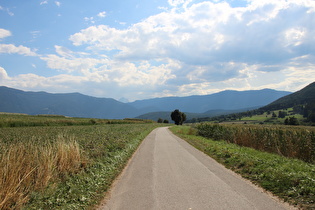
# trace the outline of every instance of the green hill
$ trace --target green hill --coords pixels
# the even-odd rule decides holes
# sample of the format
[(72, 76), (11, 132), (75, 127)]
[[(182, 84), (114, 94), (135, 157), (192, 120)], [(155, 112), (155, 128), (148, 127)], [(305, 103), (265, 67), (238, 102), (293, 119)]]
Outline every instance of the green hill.
[(261, 108), (259, 109), (266, 111), (270, 111), (284, 109), (293, 107), (299, 105), (304, 105), (309, 103), (313, 103), (315, 100), (315, 81), (304, 88), (298, 91), (283, 97), (273, 102), (268, 105)]

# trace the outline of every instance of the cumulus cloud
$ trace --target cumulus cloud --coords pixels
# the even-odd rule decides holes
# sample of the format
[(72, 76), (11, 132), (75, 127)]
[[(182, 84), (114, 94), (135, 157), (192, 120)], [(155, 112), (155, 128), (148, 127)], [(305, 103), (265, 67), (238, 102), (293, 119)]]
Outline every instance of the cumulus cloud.
[(0, 68), (0, 80), (1, 82), (9, 79), (8, 75), (5, 69), (1, 67)]
[[(312, 24), (315, 20), (315, 2), (307, 0), (265, 0), (248, 0), (246, 5), (242, 7), (234, 7), (224, 1), (207, 1), (196, 3), (191, 0), (167, 0), (172, 9), (166, 9), (162, 12), (142, 20), (128, 27), (120, 29), (106, 25), (96, 25), (88, 27), (69, 37), (74, 47), (69, 49), (62, 46), (55, 46), (56, 54), (52, 54), (41, 56), (49, 68), (58, 70), (62, 75), (69, 74), (69, 76), (49, 78), (49, 80), (38, 78), (48, 84), (58, 83), (57, 78), (61, 80), (63, 87), (68, 80), (70, 84), (81, 84), (75, 87), (83, 87), (83, 84), (93, 83), (99, 91), (93, 90), (111, 97), (115, 94), (131, 99), (130, 95), (142, 94), (135, 99), (156, 96), (207, 94), (226, 89), (246, 90), (250, 89), (273, 88), (285, 90), (297, 90), (303, 84), (313, 82), (315, 71), (315, 29)], [(0, 52), (17, 53), (27, 55), (32, 54), (31, 49), (21, 46), (17, 47), (13, 45), (0, 45)], [(85, 17), (86, 21), (93, 23), (99, 18), (106, 17), (106, 12), (101, 12), (93, 17)], [(0, 31), (0, 39), (9, 36), (8, 31)], [(76, 52), (75, 49), (84, 49), (89, 53)], [(112, 93), (105, 88), (112, 89), (115, 87)]]
[(0, 67), (0, 80), (1, 84), (11, 87), (28, 90), (45, 90), (49, 92), (53, 88), (57, 92), (72, 92), (86, 82), (87, 82), (87, 78), (80, 76), (75, 76), (66, 74), (62, 74), (50, 77), (45, 77), (34, 74), (21, 74), (17, 76), (11, 77), (7, 74), (7, 72), (4, 68)]
[(181, 6), (185, 9), (186, 9), (188, 5), (192, 2), (194, 1), (192, 0), (168, 0), (168, 4), (173, 7), (177, 7)]
[(52, 69), (60, 70), (69, 72), (73, 72), (75, 71), (83, 73), (92, 69), (97, 65), (101, 64), (105, 61), (91, 58), (75, 58), (71, 59), (71, 58), (62, 57), (52, 54), (40, 58), (45, 61), (46, 61), (48, 67)]
[(0, 53), (14, 54), (18, 54), (28, 56), (37, 56), (36, 52), (32, 51), (30, 48), (20, 45), (21, 46), (16, 46), (12, 44), (0, 44)]
[[(116, 57), (127, 59), (137, 59), (142, 60), (160, 58), (170, 58), (179, 60), (186, 63), (197, 64), (201, 65), (220, 60), (228, 62), (232, 61), (253, 62), (272, 62), (294, 58), (303, 52), (297, 51), (314, 41), (315, 30), (307, 24), (315, 20), (314, 12), (306, 13), (311, 9), (300, 3), (272, 3), (266, 4), (254, 2), (247, 8), (232, 8), (228, 3), (218, 3), (204, 2), (195, 4), (182, 12), (164, 12), (150, 17), (124, 30), (120, 30), (105, 25), (93, 26), (71, 36), (70, 40), (77, 46), (85, 44), (89, 44), (89, 49), (106, 50), (120, 50)], [(173, 5), (181, 3), (185, 1), (172, 1)]]
[[(305, 59), (298, 59), (315, 55), (315, 28), (311, 25), (315, 20), (315, 3), (310, 1), (283, 1), (268, 1), (252, 0), (244, 7), (233, 7), (225, 2), (204, 2), (188, 5), (192, 1), (178, 0), (169, 0), (170, 5), (176, 7), (182, 6), (185, 10), (176, 10), (166, 11), (148, 18), (125, 29), (118, 29), (105, 25), (91, 26), (71, 36), (70, 39), (76, 47), (86, 45), (88, 50), (103, 52), (116, 50), (113, 59), (132, 62), (146, 61), (153, 62), (157, 60), (168, 60), (178, 64), (178, 68), (170, 68), (169, 78), (165, 83), (171, 85), (177, 85), (178, 90), (190, 89), (189, 93), (196, 92), (202, 93), (216, 90), (212, 84), (216, 84), (219, 88), (217, 81), (229, 88), (234, 89), (266, 87), (271, 84), (283, 84), (278, 86), (287, 89), (284, 83), (294, 85), (294, 82), (285, 82), (293, 79), (284, 73), (288, 69), (296, 69), (296, 60), (300, 60), (299, 66), (305, 66)], [(309, 60), (309, 71), (314, 73), (314, 61)], [(264, 78), (265, 84), (258, 81), (258, 75)], [(280, 78), (274, 80), (267, 77)], [(313, 82), (310, 78), (304, 79)]]

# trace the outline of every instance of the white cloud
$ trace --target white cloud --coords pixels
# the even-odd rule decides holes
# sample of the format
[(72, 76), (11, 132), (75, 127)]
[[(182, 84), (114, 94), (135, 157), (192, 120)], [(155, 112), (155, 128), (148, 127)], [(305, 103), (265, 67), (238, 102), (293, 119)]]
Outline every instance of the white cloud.
[(61, 5), (62, 4), (58, 1), (55, 1), (56, 6), (60, 7)]
[(193, 0), (168, 0), (168, 4), (173, 7), (179, 7), (181, 5), (184, 7), (182, 8), (187, 8), (188, 4), (191, 4), (189, 3), (193, 2)]
[(30, 48), (20, 45), (21, 46), (16, 46), (12, 44), (0, 44), (0, 53), (13, 54), (18, 54), (28, 56), (37, 56), (36, 52), (32, 51)]
[[(126, 28), (120, 29), (105, 25), (96, 25), (88, 27), (69, 37), (73, 47), (55, 46), (55, 54), (43, 55), (39, 58), (46, 62), (48, 68), (56, 70), (60, 74), (53, 77), (44, 77), (32, 74), (9, 77), (5, 70), (0, 68), (0, 79), (15, 87), (22, 86), (33, 89), (42, 87), (43, 90), (53, 87), (63, 92), (68, 91), (75, 91), (85, 93), (94, 93), (101, 96), (134, 99), (178, 95), (208, 94), (227, 89), (245, 90), (250, 89), (273, 88), (285, 90), (296, 90), (306, 84), (313, 82), (315, 71), (315, 29), (312, 24), (315, 20), (315, 2), (307, 0), (265, 0), (249, 0), (247, 6), (241, 7), (233, 7), (223, 1), (193, 3), (191, 0), (168, 0), (169, 5), (173, 8), (147, 18)], [(35, 51), (23, 46), (18, 46), (7, 44), (0, 44), (0, 53), (15, 53), (25, 55), (36, 55)], [(106, 12), (101, 12), (93, 17), (86, 17), (85, 20), (92, 24), (106, 16)], [(11, 35), (10, 31), (0, 28), (0, 39)], [(85, 53), (76, 50), (85, 48)], [(34, 37), (39, 33), (34, 32)]]
[(40, 4), (41, 5), (48, 4), (48, 1), (46, 0), (45, 1), (41, 1)]
[(184, 0), (168, 0), (169, 5), (173, 6), (177, 6), (184, 3), (186, 1)]
[(289, 29), (284, 32), (285, 39), (285, 46), (288, 47), (293, 46), (297, 46), (302, 44), (304, 40), (303, 40), (306, 36), (307, 31), (306, 30), (305, 28), (292, 28), (290, 29)]
[(17, 76), (13, 77), (9, 76), (4, 68), (0, 67), (0, 80), (1, 84), (7, 86), (20, 89), (29, 90), (45, 90), (49, 92), (53, 89), (57, 92), (73, 92), (75, 88), (79, 88), (82, 83), (87, 82), (86, 78), (82, 76), (75, 76), (64, 74), (60, 74), (55, 76), (49, 77), (45, 77), (34, 74), (21, 74)]
[(10, 16), (14, 16), (14, 13), (10, 11), (10, 9), (9, 8), (5, 8), (1, 6), (0, 5), (0, 10), (7, 12), (8, 15)]
[(9, 78), (7, 73), (5, 69), (1, 67), (0, 68), (0, 80), (1, 82), (4, 81), (8, 80)]
[[(122, 84), (129, 84), (133, 83), (144, 84), (140, 78), (154, 77), (154, 74), (146, 74), (138, 70), (141, 67), (132, 63), (146, 61), (151, 64), (159, 60), (165, 61), (164, 66), (170, 62), (177, 63), (177, 68), (167, 67), (168, 71), (164, 80), (159, 77), (163, 83), (175, 93), (178, 90), (191, 89), (191, 93), (207, 93), (219, 89), (211, 84), (224, 88), (218, 81), (231, 89), (245, 89), (265, 87), (273, 88), (274, 87), (285, 88), (284, 84), (293, 78), (286, 76), (285, 69), (295, 68), (293, 62), (297, 58), (315, 54), (315, 28), (311, 25), (315, 20), (315, 3), (307, 0), (299, 1), (294, 0), (266, 1), (255, 0), (249, 1), (247, 7), (231, 7), (227, 2), (204, 2), (192, 4), (192, 1), (176, 0), (168, 0), (171, 6), (184, 8), (184, 10), (169, 10), (147, 18), (125, 29), (118, 29), (105, 25), (91, 26), (69, 37), (74, 46), (87, 46), (87, 50), (95, 52), (116, 52), (110, 57), (115, 61), (125, 63), (121, 67), (121, 77), (117, 77), (116, 81)], [(127, 69), (135, 74), (134, 76), (128, 74)], [(313, 67), (315, 62), (308, 61), (312, 63), (309, 67)], [(305, 65), (305, 59), (299, 65)], [(311, 81), (308, 77), (304, 80)], [(261, 77), (263, 82), (259, 83)]]
[(89, 22), (93, 24), (95, 23), (94, 18), (95, 17), (84, 17), (84, 20), (87, 22)]
[(41, 31), (31, 31), (30, 34), (31, 34), (33, 39), (36, 39), (41, 36)]
[(74, 58), (74, 54), (75, 54), (74, 52), (62, 46), (55, 45), (55, 49), (57, 53), (58, 54), (63, 57), (70, 58)]
[(12, 35), (10, 31), (5, 29), (0, 28), (0, 39), (2, 39), (8, 37)]
[(105, 11), (98, 13), (98, 15), (97, 16), (102, 18), (106, 17), (106, 12)]
[(75, 58), (71, 59), (63, 57), (60, 57), (56, 55), (51, 54), (44, 57), (41, 57), (41, 59), (47, 62), (47, 66), (52, 69), (60, 70), (69, 72), (73, 72), (75, 71), (83, 73), (87, 72), (92, 69), (96, 66), (103, 63), (105, 61), (91, 58)]

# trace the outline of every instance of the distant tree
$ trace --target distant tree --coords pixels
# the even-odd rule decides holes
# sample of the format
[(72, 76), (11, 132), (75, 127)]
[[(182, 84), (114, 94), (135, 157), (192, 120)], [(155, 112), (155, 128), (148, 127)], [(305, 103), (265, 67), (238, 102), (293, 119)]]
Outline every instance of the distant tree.
[(182, 123), (186, 121), (186, 114), (182, 112), (181, 113), (182, 118), (180, 124), (180, 125), (184, 124)]
[(293, 117), (288, 117), (290, 118), (286, 118), (284, 122), (286, 126), (287, 125), (299, 125), (299, 122), (297, 118)]
[(174, 110), (171, 114), (171, 118), (175, 123), (177, 125), (182, 125), (183, 122), (186, 121), (186, 115), (178, 110), (177, 108), (176, 110)]
[(175, 123), (176, 125), (180, 125), (179, 124), (181, 120), (181, 115), (178, 109), (174, 110), (171, 114), (171, 118)]
[(295, 105), (293, 108), (293, 113), (298, 114), (302, 114), (303, 116), (304, 112), (304, 105)]
[(307, 119), (311, 122), (315, 122), (315, 112), (311, 112), (308, 117)]
[(307, 121), (315, 122), (315, 101), (311, 101), (313, 102), (309, 102), (308, 105), (307, 103), (304, 109), (304, 117), (305, 117), (309, 120)]
[(278, 117), (281, 118), (285, 118), (287, 116), (287, 112), (283, 111), (279, 111)]
[(163, 119), (159, 118), (157, 121), (157, 123), (163, 123)]
[(273, 118), (276, 118), (277, 116), (275, 112), (273, 112), (272, 115)]
[(169, 122), (169, 121), (165, 119), (163, 122), (164, 123), (168, 124)]

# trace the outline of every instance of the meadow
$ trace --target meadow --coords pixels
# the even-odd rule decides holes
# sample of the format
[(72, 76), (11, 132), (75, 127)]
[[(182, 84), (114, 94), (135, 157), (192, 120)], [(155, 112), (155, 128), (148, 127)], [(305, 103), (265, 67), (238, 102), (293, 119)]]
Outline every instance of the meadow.
[[(215, 159), (223, 165), (255, 183), (286, 201), (303, 209), (315, 209), (315, 165), (313, 157), (314, 153), (314, 127), (301, 127), (283, 126), (277, 127), (273, 126), (251, 125), (219, 125), (206, 123), (189, 126), (178, 126), (170, 128), (174, 133), (184, 139), (193, 146)], [(305, 159), (306, 161), (291, 157), (286, 157), (283, 155), (294, 156), (300, 153), (301, 159)], [(303, 148), (307, 149), (303, 155)], [(256, 147), (255, 149), (250, 147)]]
[[(110, 120), (66, 118), (62, 116), (53, 116), (1, 115), (0, 142), (0, 209), (77, 209), (90, 207), (97, 204), (101, 200), (115, 178), (120, 172), (130, 157), (147, 134), (159, 125), (133, 119), (120, 120)], [(43, 121), (47, 124), (42, 125)]]

